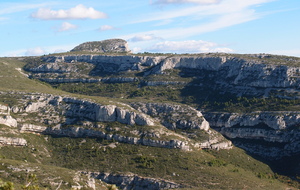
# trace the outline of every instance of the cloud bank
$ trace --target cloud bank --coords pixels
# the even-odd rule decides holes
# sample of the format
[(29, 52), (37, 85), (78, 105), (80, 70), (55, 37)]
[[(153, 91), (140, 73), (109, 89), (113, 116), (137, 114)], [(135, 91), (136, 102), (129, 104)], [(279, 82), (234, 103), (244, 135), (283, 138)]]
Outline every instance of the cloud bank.
[(204, 41), (200, 40), (196, 41), (197, 40), (189, 40), (185, 41), (166, 41), (157, 43), (148, 49), (152, 52), (172, 53), (196, 53), (215, 52), (224, 52), (226, 53), (233, 52), (233, 50), (229, 48), (221, 46), (221, 45), (211, 42)]
[(45, 54), (46, 52), (43, 48), (39, 47), (35, 47), (37, 48), (32, 48), (27, 50), (25, 53), (25, 55), (30, 56), (37, 56)]
[(107, 16), (105, 13), (98, 11), (91, 7), (88, 8), (81, 4), (67, 10), (52, 10), (48, 8), (40, 8), (38, 11), (31, 14), (31, 17), (43, 20), (51, 20), (70, 19), (98, 19), (107, 18)]
[(138, 34), (140, 35), (135, 35), (135, 36), (129, 39), (127, 40), (129, 41), (134, 42), (147, 41), (155, 40), (159, 40), (163, 39), (152, 34), (142, 34), (144, 35)]

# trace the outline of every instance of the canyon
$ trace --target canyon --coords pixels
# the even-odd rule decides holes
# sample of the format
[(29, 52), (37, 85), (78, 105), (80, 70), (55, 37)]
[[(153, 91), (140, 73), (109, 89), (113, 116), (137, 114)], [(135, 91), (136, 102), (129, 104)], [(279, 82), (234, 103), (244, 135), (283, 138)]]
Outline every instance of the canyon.
[[(300, 58), (265, 54), (233, 54), (215, 53), (193, 54), (132, 54), (128, 48), (126, 41), (116, 39), (102, 42), (89, 42), (79, 45), (67, 53), (30, 57), (9, 58), (4, 62), (16, 61), (23, 69), (12, 67), (16, 78), (20, 77), (22, 81), (38, 81), (45, 89), (33, 90), (8, 89), (0, 88), (0, 146), (7, 149), (22, 147), (33, 153), (35, 162), (44, 162), (37, 155), (43, 155), (47, 152), (58, 160), (73, 160), (81, 152), (88, 151), (89, 159), (100, 159), (101, 167), (92, 165), (89, 169), (84, 170), (79, 163), (69, 165), (63, 161), (59, 165), (75, 169), (90, 180), (100, 180), (105, 183), (117, 185), (120, 189), (171, 189), (200, 187), (214, 188), (216, 183), (214, 177), (207, 177), (197, 184), (181, 177), (189, 172), (193, 175), (205, 168), (209, 168), (204, 175), (208, 175), (211, 169), (218, 171), (220, 167), (231, 167), (225, 175), (237, 175), (242, 171), (253, 172), (258, 176), (267, 175), (258, 171), (259, 167), (249, 169), (250, 164), (244, 164), (242, 169), (240, 164), (234, 164), (239, 159), (230, 160), (230, 156), (247, 158), (238, 161), (246, 162), (256, 158), (263, 162), (272, 162), (271, 169), (277, 172), (276, 164), (297, 157), (300, 153), (300, 113), (299, 109), (300, 85)], [(299, 161), (293, 161), (283, 173), (298, 183), (300, 165)], [(115, 165), (108, 165), (109, 160), (118, 159), (114, 154), (124, 156), (127, 150), (130, 157)], [(118, 164), (127, 167), (135, 164), (134, 173), (129, 170), (119, 171)], [(45, 145), (38, 151), (38, 145), (32, 141), (36, 138)], [(91, 186), (78, 185), (78, 189), (84, 187), (96, 189), (94, 182)], [(83, 148), (87, 142), (92, 144), (90, 148)], [(56, 150), (65, 157), (56, 155), (52, 150)], [(168, 167), (169, 162), (176, 163)], [(255, 165), (262, 164), (255, 160)], [(240, 155), (234, 155), (237, 150)], [(178, 166), (179, 170), (172, 171)], [(18, 157), (6, 155), (10, 158)], [(113, 187), (106, 184), (106, 188)], [(194, 165), (184, 164), (190, 162)], [(271, 172), (269, 168), (264, 170)], [(105, 157), (112, 154), (110, 158)]]

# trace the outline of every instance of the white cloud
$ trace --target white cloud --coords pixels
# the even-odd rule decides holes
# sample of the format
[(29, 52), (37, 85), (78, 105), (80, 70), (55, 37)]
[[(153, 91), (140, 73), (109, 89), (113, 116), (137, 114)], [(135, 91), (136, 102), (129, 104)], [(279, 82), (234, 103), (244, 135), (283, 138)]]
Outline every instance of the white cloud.
[(72, 24), (68, 22), (63, 22), (59, 29), (57, 30), (60, 32), (66, 31), (70, 30), (78, 28), (77, 27), (77, 26)]
[(152, 4), (173, 4), (188, 3), (204, 4), (213, 4), (218, 3), (221, 1), (219, 0), (157, 0)]
[(40, 8), (37, 12), (33, 13), (32, 13), (31, 17), (34, 18), (45, 20), (49, 20), (68, 19), (95, 19), (106, 18), (107, 16), (105, 13), (98, 11), (91, 7), (88, 8), (81, 4), (80, 4), (75, 7), (67, 10), (52, 10), (48, 8)]
[(99, 29), (99, 31), (103, 31), (112, 30), (117, 30), (119, 29), (109, 25), (102, 25)]
[(193, 40), (190, 40), (186, 41), (166, 41), (157, 43), (148, 49), (152, 52), (156, 52), (169, 53), (167, 52), (174, 53), (194, 53), (213, 52), (233, 52), (233, 50), (229, 48), (225, 47), (223, 47), (215, 43), (199, 40), (197, 41)]
[(27, 50), (25, 53), (25, 55), (30, 56), (36, 56), (46, 54), (46, 52), (43, 48), (39, 47), (35, 47), (37, 48), (32, 48)]
[(156, 35), (151, 34), (138, 34), (140, 35), (135, 35), (135, 36), (127, 40), (133, 42), (146, 41), (157, 40), (161, 40), (162, 38), (154, 36)]

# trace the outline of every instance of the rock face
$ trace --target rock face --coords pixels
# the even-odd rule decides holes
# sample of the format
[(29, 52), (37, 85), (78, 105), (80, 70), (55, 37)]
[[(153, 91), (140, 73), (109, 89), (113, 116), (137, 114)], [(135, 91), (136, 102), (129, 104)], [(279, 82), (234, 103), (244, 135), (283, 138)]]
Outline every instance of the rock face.
[(0, 124), (1, 124), (13, 127), (17, 127), (17, 123), (16, 119), (12, 118), (14, 117), (8, 116), (0, 116)]
[[(109, 55), (67, 55), (65, 56), (50, 56), (42, 57), (42, 61), (46, 63), (37, 67), (33, 67), (30, 71), (37, 72), (59, 72), (66, 71), (70, 72), (71, 71), (75, 71), (73, 64), (80, 63), (80, 64), (85, 63), (89, 63), (95, 65), (95, 68), (92, 74), (97, 76), (97, 72), (103, 71), (104, 72), (114, 73), (128, 71), (141, 71), (149, 67), (156, 65), (162, 61), (166, 56), (153, 57), (149, 56), (142, 56), (120, 55), (113, 55), (115, 56)], [(45, 68), (50, 68), (46, 71)], [(68, 64), (62, 64), (66, 62)], [(64, 68), (63, 70), (59, 68)]]
[(201, 112), (198, 111), (191, 107), (182, 105), (178, 105), (163, 103), (132, 103), (131, 106), (139, 111), (140, 111), (155, 118), (160, 118), (162, 124), (168, 128), (171, 129), (200, 129), (206, 131), (208, 131), (210, 127), (209, 128), (209, 123), (205, 120)]
[(107, 40), (100, 41), (88, 42), (84, 43), (77, 46), (73, 49), (70, 51), (82, 51), (93, 52), (108, 53), (106, 52), (113, 53), (118, 53), (123, 52), (125, 53), (130, 52), (128, 45), (126, 41), (121, 39), (109, 39)]
[[(231, 94), (242, 95), (269, 96), (270, 91), (275, 90), (279, 90), (275, 88), (284, 88), (288, 94), (295, 91), (299, 91), (300, 77), (299, 78), (300, 68), (292, 66), (272, 64), (272, 62), (266, 63), (268, 61), (261, 58), (252, 59), (246, 58), (239, 58), (232, 56), (212, 56), (206, 55), (208, 56), (191, 57), (193, 56), (176, 56), (168, 58), (164, 60), (150, 71), (147, 74), (163, 74), (165, 70), (172, 69), (181, 69), (184, 74), (191, 76), (198, 76), (201, 85), (213, 85), (219, 89), (217, 90), (233, 93)], [(299, 63), (299, 59), (294, 59), (294, 64)], [(294, 88), (292, 90), (287, 88)]]
[(90, 173), (91, 176), (97, 179), (100, 179), (106, 183), (115, 184), (119, 187), (124, 190), (153, 190), (168, 189), (172, 189), (183, 188), (183, 186), (170, 181), (162, 180), (151, 178), (146, 178), (142, 177), (132, 174), (127, 175), (123, 174), (119, 174), (99, 173)]
[[(119, 134), (113, 134), (91, 128), (77, 127), (63, 127), (59, 125), (54, 127), (48, 127), (29, 124), (21, 124), (20, 127), (20, 132), (25, 132), (38, 133), (47, 135), (60, 136), (76, 138), (82, 138), (86, 137), (95, 138), (99, 138), (107, 140), (113, 140), (117, 142), (125, 143), (130, 144), (141, 145), (155, 147), (175, 149), (179, 149), (187, 151), (190, 151), (192, 145), (189, 144), (189, 142), (182, 140), (175, 140), (177, 139), (169, 140), (163, 140), (147, 138), (150, 134), (142, 133), (137, 137), (133, 137), (129, 135), (128, 136)], [(227, 149), (232, 147), (221, 147), (218, 149)], [(217, 150), (217, 147), (213, 148)]]
[(10, 112), (11, 110), (8, 106), (2, 105), (0, 105), (0, 124), (6, 125), (12, 127), (17, 127), (17, 122), (14, 118), (10, 116)]
[[(81, 82), (99, 82), (92, 77), (108, 74), (126, 73), (134, 71), (142, 73), (144, 77), (155, 74), (162, 75), (168, 70), (177, 69), (181, 70), (181, 76), (188, 77), (197, 77), (193, 84), (187, 84), (181, 81), (150, 81), (138, 80), (145, 85), (153, 86), (158, 85), (190, 85), (212, 87), (222, 92), (230, 93), (235, 95), (262, 96), (268, 97), (273, 94), (290, 98), (300, 97), (300, 68), (292, 65), (300, 64), (300, 59), (284, 58), (285, 57), (266, 55), (243, 55), (209, 54), (199, 54), (201, 55), (179, 56), (159, 56), (113, 55), (77, 55), (55, 56), (46, 56), (42, 57), (43, 64), (28, 69), (28, 71), (35, 73), (32, 77), (47, 81), (64, 82), (70, 80), (75, 82), (81, 79)], [(83, 64), (92, 64), (93, 68), (88, 75), (78, 74), (78, 66)], [(72, 73), (72, 76), (62, 75), (61, 73)], [(57, 72), (57, 76), (52, 74)], [(281, 62), (287, 65), (280, 64)], [(35, 74), (40, 73), (40, 75)]]
[[(226, 149), (231, 148), (231, 142), (225, 139), (215, 131), (210, 129), (209, 125), (200, 112), (188, 106), (169, 104), (154, 104), (138, 103), (130, 105), (115, 102), (118, 106), (113, 104), (107, 105), (102, 105), (89, 100), (85, 100), (69, 97), (56, 96), (48, 94), (29, 94), (23, 93), (20, 97), (19, 103), (10, 108), (2, 106), (4, 112), (11, 111), (16, 118), (12, 118), (9, 114), (4, 116), (4, 120), (0, 118), (0, 123), (12, 127), (17, 127), (22, 132), (38, 133), (47, 135), (77, 137), (86, 137), (101, 138), (109, 140), (114, 140), (118, 142), (165, 148), (171, 148), (180, 149), (188, 151), (199, 148), (218, 149)], [(176, 134), (175, 129), (180, 129), (182, 132)]]
[(234, 141), (238, 145), (250, 152), (271, 159), (279, 159), (285, 156), (295, 155), (300, 153), (300, 132), (299, 128), (300, 116), (300, 112), (255, 112), (246, 114), (230, 113), (205, 113), (204, 115), (212, 127), (220, 132), (225, 136)]
[(25, 146), (27, 145), (27, 141), (23, 138), (9, 137), (1, 137), (0, 135), (0, 146), (9, 146), (7, 145), (14, 146)]

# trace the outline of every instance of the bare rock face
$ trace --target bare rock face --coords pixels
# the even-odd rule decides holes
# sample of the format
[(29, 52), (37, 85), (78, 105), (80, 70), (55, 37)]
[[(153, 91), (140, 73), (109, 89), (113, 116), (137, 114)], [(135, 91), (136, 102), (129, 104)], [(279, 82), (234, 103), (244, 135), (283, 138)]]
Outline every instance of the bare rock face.
[(207, 121), (206, 121), (201, 113), (193, 108), (188, 106), (178, 105), (163, 103), (143, 103), (140, 102), (136, 103), (132, 103), (131, 106), (139, 111), (156, 118), (160, 118), (162, 124), (168, 128), (173, 130), (177, 128), (180, 129), (200, 129), (206, 131), (210, 130), (209, 129), (209, 125)]
[[(192, 84), (197, 87), (203, 85), (209, 88), (212, 86), (223, 93), (228, 93), (241, 96), (269, 97), (274, 94), (282, 97), (291, 98), (300, 97), (300, 68), (297, 66), (300, 62), (300, 58), (286, 58), (278, 56), (238, 55), (214, 54), (188, 55), (159, 56), (153, 55), (146, 56), (132, 55), (93, 55), (88, 52), (129, 52), (126, 41), (115, 39), (96, 42), (86, 42), (76, 47), (71, 51), (86, 51), (87, 53), (79, 53), (76, 55), (45, 56), (41, 58), (42, 63), (38, 66), (33, 64), (27, 70), (32, 74), (29, 76), (48, 82), (54, 82), (58, 83), (65, 82), (86, 82), (86, 83), (103, 81), (104, 79), (97, 78), (109, 74), (116, 74), (121, 72), (128, 73), (133, 71), (138, 72), (142, 72), (143, 76), (156, 75), (163, 75), (170, 70), (175, 69), (181, 70), (181, 76), (197, 77), (197, 81)], [(143, 85), (153, 86), (164, 85), (189, 85), (180, 81), (166, 80), (150, 81), (144, 80)], [(79, 72), (83, 66), (87, 68), (93, 68), (88, 76)], [(133, 79), (123, 79), (121, 80), (110, 80), (113, 82), (132, 82)]]
[(118, 185), (121, 189), (128, 190), (130, 189), (135, 190), (149, 190), (170, 189), (174, 189), (183, 188), (184, 186), (173, 182), (160, 179), (148, 178), (147, 178), (132, 174), (118, 174), (100, 173), (92, 172), (94, 173), (89, 173), (93, 178), (100, 179), (105, 182)]
[(110, 53), (118, 53), (122, 52), (125, 53), (130, 52), (128, 45), (126, 41), (121, 39), (108, 39), (108, 40), (89, 42), (83, 43), (77, 46), (73, 49), (70, 51), (84, 51), (91, 52)]
[(204, 113), (205, 118), (209, 122), (211, 127), (215, 129), (225, 136), (230, 139), (238, 146), (250, 152), (264, 157), (270, 159), (279, 159), (285, 156), (289, 156), (299, 154), (300, 142), (300, 132), (299, 128), (300, 116), (300, 112), (290, 112), (286, 111), (284, 112), (256, 112), (241, 114), (243, 113), (217, 113), (219, 112)]
[(0, 146), (9, 146), (7, 145), (14, 146), (25, 146), (27, 145), (27, 141), (26, 140), (22, 138), (8, 137), (0, 137)]

